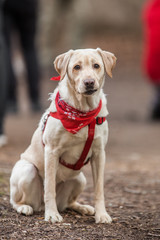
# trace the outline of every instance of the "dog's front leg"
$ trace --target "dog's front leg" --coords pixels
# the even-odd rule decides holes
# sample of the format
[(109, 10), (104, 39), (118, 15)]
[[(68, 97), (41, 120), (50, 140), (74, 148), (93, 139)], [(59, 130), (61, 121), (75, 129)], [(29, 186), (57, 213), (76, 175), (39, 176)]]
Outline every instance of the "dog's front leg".
[(49, 146), (45, 146), (45, 172), (44, 189), (44, 193), (45, 211), (45, 221), (51, 221), (52, 223), (61, 222), (63, 219), (59, 213), (57, 208), (56, 199), (56, 175), (58, 166), (59, 158), (56, 150), (54, 150)]
[(96, 223), (111, 223), (112, 221), (111, 217), (109, 215), (106, 211), (105, 207), (104, 192), (104, 177), (105, 159), (105, 152), (103, 149), (100, 153), (99, 151), (97, 155), (96, 153), (91, 162), (92, 166), (92, 171), (94, 183), (95, 191), (95, 217)]

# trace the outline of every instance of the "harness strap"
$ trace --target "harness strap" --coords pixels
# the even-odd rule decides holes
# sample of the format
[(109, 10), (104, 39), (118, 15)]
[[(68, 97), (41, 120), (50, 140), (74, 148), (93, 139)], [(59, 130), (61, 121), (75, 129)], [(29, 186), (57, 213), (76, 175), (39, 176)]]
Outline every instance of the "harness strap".
[[(107, 119), (104, 117), (98, 117), (92, 121), (88, 126), (88, 137), (87, 139), (84, 147), (80, 157), (78, 161), (74, 164), (70, 164), (65, 162), (64, 160), (60, 158), (59, 161), (62, 165), (73, 170), (79, 170), (85, 165), (89, 162), (90, 159), (88, 157), (87, 161), (85, 161), (88, 154), (94, 138), (95, 128), (96, 123), (98, 125), (104, 124), (102, 123)], [(42, 133), (43, 135), (47, 122), (47, 121), (50, 115), (51, 116), (57, 119), (58, 119), (58, 115), (56, 113), (50, 112), (45, 119), (44, 124), (42, 129)], [(42, 140), (43, 147), (45, 145)]]
[(78, 161), (74, 164), (69, 164), (64, 161), (65, 160), (60, 159), (60, 163), (65, 166), (71, 169), (75, 170), (79, 170), (85, 165), (89, 162), (89, 158), (86, 163), (85, 160), (87, 156), (90, 149), (91, 145), (93, 141), (95, 129), (96, 119), (93, 119), (95, 120), (91, 122), (88, 126), (88, 137), (87, 139), (84, 147), (80, 157)]
[[(42, 136), (43, 138), (43, 134), (45, 130), (48, 119), (50, 115), (50, 113), (46, 115), (45, 116), (43, 121), (42, 130)], [(42, 138), (42, 143), (45, 148), (45, 145), (43, 141), (43, 140)]]

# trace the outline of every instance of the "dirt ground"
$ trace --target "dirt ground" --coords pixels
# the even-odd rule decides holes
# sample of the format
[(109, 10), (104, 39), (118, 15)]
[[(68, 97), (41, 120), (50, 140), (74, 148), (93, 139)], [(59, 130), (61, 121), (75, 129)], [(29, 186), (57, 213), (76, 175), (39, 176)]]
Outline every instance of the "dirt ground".
[[(96, 38), (90, 35), (84, 44), (84, 47), (95, 47), (99, 46), (104, 49), (114, 52), (118, 59), (117, 67), (114, 72), (112, 80), (107, 80), (105, 84), (104, 90), (108, 95), (108, 107), (110, 114), (108, 118), (110, 132), (109, 137), (109, 141), (106, 149), (105, 192), (106, 206), (108, 213), (113, 217), (113, 224), (94, 224), (94, 217), (83, 216), (71, 211), (67, 211), (61, 214), (64, 219), (62, 223), (56, 224), (51, 224), (44, 221), (44, 213), (36, 213), (32, 216), (28, 217), (17, 214), (11, 207), (9, 200), (9, 179), (12, 167), (29, 143), (34, 130), (36, 127), (40, 118), (40, 114), (35, 114), (28, 112), (28, 103), (26, 100), (26, 94), (23, 80), (19, 83), (19, 91), (20, 113), (17, 115), (8, 115), (6, 121), (6, 130), (9, 140), (9, 144), (0, 150), (0, 239), (58, 239), (63, 240), (70, 239), (79, 240), (83, 239), (94, 240), (107, 239), (118, 240), (122, 239), (129, 240), (160, 239), (160, 174), (159, 170), (160, 154), (160, 123), (153, 123), (148, 119), (152, 94), (151, 87), (142, 76), (140, 67), (141, 45), (141, 38), (136, 36), (122, 34), (110, 36), (111, 34)], [(88, 183), (85, 190), (79, 198), (79, 202), (94, 205), (94, 194), (90, 164), (84, 168), (84, 172), (87, 177)], [(42, 80), (42, 87), (43, 91), (42, 96), (44, 107), (48, 105), (47, 101), (48, 93), (52, 91), (56, 84), (49, 82), (49, 75)]]

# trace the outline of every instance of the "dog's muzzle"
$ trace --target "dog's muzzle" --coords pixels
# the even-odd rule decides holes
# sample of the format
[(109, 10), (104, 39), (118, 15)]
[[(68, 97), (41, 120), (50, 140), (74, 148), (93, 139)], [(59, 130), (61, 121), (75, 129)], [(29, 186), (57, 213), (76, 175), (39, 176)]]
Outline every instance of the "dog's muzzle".
[(86, 90), (85, 93), (87, 95), (91, 95), (98, 90), (96, 89), (94, 89), (95, 84), (95, 80), (93, 79), (86, 79), (84, 80), (85, 90)]

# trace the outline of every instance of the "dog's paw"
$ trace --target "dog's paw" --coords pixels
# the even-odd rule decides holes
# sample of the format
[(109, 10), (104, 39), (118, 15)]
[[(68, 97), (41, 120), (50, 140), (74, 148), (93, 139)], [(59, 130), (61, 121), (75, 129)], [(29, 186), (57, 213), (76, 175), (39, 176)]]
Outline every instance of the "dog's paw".
[(91, 216), (95, 214), (95, 210), (94, 207), (93, 207), (89, 205), (82, 205), (80, 210), (82, 215), (87, 215)]
[(75, 202), (73, 203), (68, 207), (71, 209), (78, 212), (83, 215), (90, 215), (90, 216), (94, 215), (95, 211), (95, 210), (92, 206), (88, 205), (84, 205), (77, 203), (79, 202)]
[(106, 211), (105, 213), (101, 214), (96, 214), (95, 217), (96, 223), (111, 223), (112, 221), (112, 219)]
[(45, 213), (45, 221), (48, 221), (53, 223), (62, 222), (63, 219), (61, 215), (57, 212), (53, 212), (52, 214), (50, 213)]
[(28, 215), (32, 215), (33, 213), (33, 208), (31, 206), (27, 205), (22, 205), (18, 207), (17, 210), (18, 213)]
[(92, 206), (88, 205), (79, 205), (79, 207), (77, 207), (76, 211), (82, 214), (83, 215), (87, 215), (91, 216), (94, 215), (95, 211), (95, 210)]

